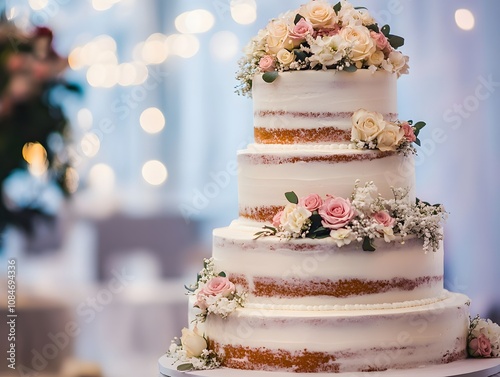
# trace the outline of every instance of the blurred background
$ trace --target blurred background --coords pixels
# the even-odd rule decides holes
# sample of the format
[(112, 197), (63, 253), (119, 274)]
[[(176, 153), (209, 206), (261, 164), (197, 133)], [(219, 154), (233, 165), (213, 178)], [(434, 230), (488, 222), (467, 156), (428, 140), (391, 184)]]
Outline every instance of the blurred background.
[[(81, 0), (0, 0), (2, 23), (0, 30), (0, 133), (3, 236), (0, 251), (2, 288), (6, 286), (8, 260), (16, 259), (18, 312), (24, 313), (17, 320), (17, 371), (45, 376), (157, 376), (157, 360), (188, 321), (183, 284), (190, 284), (211, 250), (211, 230), (226, 225), (237, 216), (236, 151), (252, 142), (252, 100), (235, 95), (237, 61), (245, 44), (274, 16), (301, 5), (303, 0)], [(445, 287), (472, 297), (471, 312), (500, 321), (500, 258), (496, 237), (500, 223), (500, 153), (496, 138), (500, 139), (500, 74), (498, 70), (500, 30), (496, 26), (500, 3), (465, 0), (376, 0), (352, 2), (367, 7), (380, 24), (390, 24), (392, 33), (406, 37), (402, 51), (410, 57), (410, 74), (397, 81), (400, 119), (424, 120), (428, 123), (421, 136), (422, 144), (417, 159), (417, 195), (426, 201), (443, 203), (450, 214), (445, 230)], [(13, 101), (37, 97), (12, 117)], [(7, 308), (7, 289), (0, 291), (2, 314)], [(7, 338), (6, 327), (2, 327), (0, 336)]]

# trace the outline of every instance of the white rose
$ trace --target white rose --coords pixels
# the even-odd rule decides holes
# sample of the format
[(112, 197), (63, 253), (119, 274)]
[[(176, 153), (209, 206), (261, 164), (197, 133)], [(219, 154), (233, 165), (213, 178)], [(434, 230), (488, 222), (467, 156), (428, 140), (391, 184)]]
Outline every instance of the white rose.
[(400, 142), (404, 137), (404, 130), (397, 125), (387, 122), (382, 132), (377, 135), (377, 146), (379, 150), (384, 151), (392, 151), (396, 149)]
[(300, 234), (302, 231), (306, 222), (312, 214), (312, 213), (305, 208), (292, 203), (288, 203), (285, 207), (282, 214), (281, 219), (281, 226), (284, 232), (288, 232), (294, 234)]
[(372, 55), (376, 50), (376, 44), (372, 38), (368, 29), (362, 26), (347, 26), (342, 28), (339, 34), (343, 39), (345, 44), (350, 48), (351, 52), (349, 57), (355, 62), (360, 62), (366, 59)]
[(362, 109), (360, 109), (353, 114), (352, 119), (352, 124), (353, 126), (351, 136), (351, 141), (358, 141), (369, 142), (373, 140), (383, 131), (386, 124), (381, 113), (372, 112)]
[(343, 228), (339, 228), (341, 229), (332, 230), (329, 235), (333, 238), (338, 247), (342, 247), (341, 246), (350, 244), (353, 239), (355, 238), (352, 232), (352, 230)]
[(368, 58), (367, 63), (369, 65), (380, 66), (384, 60), (384, 55), (383, 51), (379, 50), (377, 50)]
[(289, 66), (294, 60), (295, 62), (295, 57), (294, 53), (289, 51), (285, 49), (281, 49), (277, 54), (277, 60), (281, 63), (286, 66)]
[(186, 357), (200, 357), (202, 353), (208, 346), (206, 341), (204, 337), (198, 334), (196, 330), (191, 330), (187, 328), (182, 328), (182, 335), (180, 339), (182, 344), (183, 349), (186, 351)]
[(299, 14), (306, 18), (313, 26), (315, 29), (333, 27), (337, 21), (337, 17), (332, 5), (326, 1), (322, 0), (315, 0), (317, 1), (312, 1), (302, 6), (299, 10)]
[(283, 48), (293, 48), (293, 44), (289, 36), (289, 27), (285, 20), (277, 19), (273, 20), (268, 24), (266, 29), (268, 33), (266, 41), (267, 42), (268, 52), (275, 54)]

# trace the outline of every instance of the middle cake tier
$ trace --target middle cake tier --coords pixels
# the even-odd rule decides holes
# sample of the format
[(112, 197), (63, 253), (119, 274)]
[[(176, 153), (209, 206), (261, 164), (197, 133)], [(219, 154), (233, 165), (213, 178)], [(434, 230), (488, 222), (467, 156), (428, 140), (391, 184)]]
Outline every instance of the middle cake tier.
[(331, 238), (320, 239), (281, 239), (277, 237), (267, 237), (255, 239), (255, 234), (260, 228), (244, 224), (244, 220), (236, 220), (228, 227), (215, 229), (213, 235), (213, 257), (216, 270), (224, 272), (240, 291), (248, 292), (247, 303), (261, 304), (333, 307), (337, 305), (356, 304), (374, 304), (393, 303), (434, 298), (440, 296), (443, 291), (443, 251), (441, 242), (436, 252), (424, 252), (422, 248), (423, 241), (415, 238), (388, 243), (381, 239), (375, 241), (375, 252), (365, 252), (357, 241), (339, 248)]
[(350, 144), (310, 145), (266, 145), (250, 144), (247, 149), (238, 151), (238, 183), (239, 213), (241, 217), (261, 222), (270, 222), (275, 214), (288, 203), (284, 194), (292, 190), (300, 197), (315, 193), (321, 196), (331, 195), (348, 198), (352, 195), (356, 179), (363, 185), (368, 182), (373, 182), (382, 196), (387, 199), (394, 198), (392, 188), (402, 188), (409, 191), (406, 197), (409, 203), (415, 203), (415, 172), (413, 156), (395, 152), (384, 152), (377, 150), (365, 150), (353, 149)]

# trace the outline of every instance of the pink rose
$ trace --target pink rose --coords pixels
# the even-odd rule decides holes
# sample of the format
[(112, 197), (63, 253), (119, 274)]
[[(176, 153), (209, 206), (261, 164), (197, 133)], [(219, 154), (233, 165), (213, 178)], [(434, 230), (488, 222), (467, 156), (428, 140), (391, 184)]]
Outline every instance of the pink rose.
[(272, 56), (268, 55), (264, 55), (260, 60), (259, 63), (259, 67), (263, 72), (272, 71), (275, 69), (275, 62)]
[(272, 218), (272, 223), (274, 227), (279, 227), (281, 224), (281, 219), (283, 212), (282, 210), (280, 211), (274, 215), (273, 220)]
[(416, 137), (414, 131), (414, 129), (409, 125), (410, 124), (406, 122), (402, 124), (401, 127), (404, 132), (404, 136), (408, 142), (414, 142), (416, 141)]
[(204, 295), (209, 296), (221, 295), (225, 297), (229, 296), (229, 295), (235, 291), (235, 287), (233, 283), (229, 281), (227, 277), (218, 276), (213, 278), (207, 282), (200, 292)]
[(395, 219), (391, 217), (389, 213), (386, 211), (379, 211), (373, 215), (374, 220), (385, 227), (391, 227), (394, 225)]
[(289, 35), (293, 42), (295, 48), (296, 47), (300, 45), (300, 43), (304, 42), (307, 35), (309, 34), (313, 34), (314, 30), (312, 24), (303, 18), (301, 18), (297, 24), (294, 27), (292, 31)]
[(235, 291), (235, 287), (233, 283), (229, 281), (227, 277), (218, 276), (213, 278), (206, 283), (204, 287), (197, 293), (196, 300), (194, 306), (199, 308), (203, 310), (207, 310), (206, 296), (215, 296), (219, 295), (223, 297), (227, 297), (228, 296)]
[(378, 33), (372, 30), (370, 33), (371, 38), (374, 40), (378, 48), (378, 49), (383, 50), (387, 48), (389, 44), (387, 38), (384, 34), (380, 33)]
[(304, 207), (311, 212), (319, 209), (323, 203), (323, 201), (321, 197), (317, 194), (310, 194), (310, 195), (303, 197), (299, 199), (298, 205)]
[(334, 229), (338, 229), (343, 227), (346, 225), (355, 217), (356, 213), (349, 200), (344, 199), (340, 197), (328, 197), (319, 209), (318, 212), (322, 219), (322, 224), (325, 228)]
[(491, 357), (492, 350), (490, 340), (484, 334), (480, 334), (477, 338), (473, 338), (469, 343), (468, 347), (469, 353), (472, 357)]

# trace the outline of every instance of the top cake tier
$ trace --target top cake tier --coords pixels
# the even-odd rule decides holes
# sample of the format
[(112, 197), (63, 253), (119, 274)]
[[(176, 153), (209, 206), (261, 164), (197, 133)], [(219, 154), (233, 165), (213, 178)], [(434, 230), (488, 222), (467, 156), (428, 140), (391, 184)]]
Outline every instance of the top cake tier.
[(352, 116), (355, 111), (364, 109), (382, 114), (386, 121), (395, 121), (397, 117), (397, 74), (383, 71), (358, 70), (354, 72), (331, 70), (308, 70), (304, 71), (281, 72), (275, 82), (269, 83), (264, 81), (260, 73), (253, 78), (252, 91), (254, 114), (254, 132), (255, 142), (261, 144), (320, 144), (343, 143), (351, 141)]

